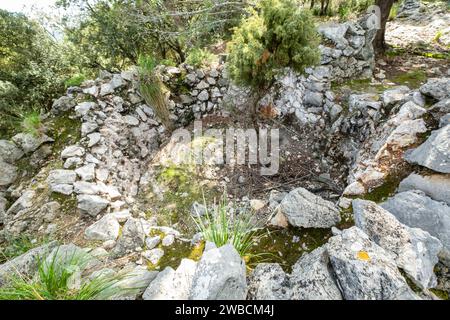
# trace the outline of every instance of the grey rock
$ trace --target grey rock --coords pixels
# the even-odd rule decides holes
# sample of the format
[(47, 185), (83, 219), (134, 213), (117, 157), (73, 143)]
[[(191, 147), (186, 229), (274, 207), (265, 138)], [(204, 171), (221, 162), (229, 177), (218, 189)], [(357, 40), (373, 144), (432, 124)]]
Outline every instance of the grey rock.
[(54, 241), (39, 247), (34, 248), (23, 254), (13, 259), (8, 261), (0, 266), (0, 287), (1, 287), (8, 283), (12, 276), (18, 276), (18, 272), (20, 276), (27, 277), (32, 277), (37, 270), (39, 260), (42, 260), (58, 243)]
[(13, 164), (14, 164), (15, 161), (20, 159), (24, 154), (24, 152), (16, 146), (13, 142), (5, 140), (0, 140), (0, 160), (2, 160), (8, 163)]
[(305, 94), (303, 101), (306, 105), (316, 106), (317, 107), (321, 107), (323, 103), (323, 94), (318, 92), (308, 91)]
[(66, 112), (73, 108), (76, 104), (73, 98), (68, 96), (63, 96), (54, 101), (51, 109), (52, 113), (57, 114), (61, 112)]
[(439, 100), (450, 97), (450, 78), (429, 78), (426, 83), (420, 87), (420, 92), (425, 95), (433, 98), (437, 100)]
[(290, 224), (294, 226), (309, 228), (311, 227), (316, 228), (328, 228), (340, 222), (340, 215), (338, 209), (330, 202), (325, 200), (318, 196), (317, 196), (302, 188), (298, 188), (293, 190), (282, 200), (280, 208), (282, 213), (286, 216)]
[(147, 237), (145, 241), (146, 247), (149, 250), (154, 249), (161, 241), (161, 240), (160, 236), (154, 236), (152, 237)]
[(37, 193), (33, 190), (27, 190), (14, 202), (8, 210), (7, 209), (6, 215), (12, 216), (16, 214), (22, 210), (30, 208), (33, 206), (33, 199)]
[(97, 132), (89, 134), (87, 136), (89, 140), (88, 145), (89, 148), (92, 147), (100, 142), (101, 138), (101, 134)]
[(165, 246), (170, 246), (174, 243), (175, 239), (175, 236), (173, 234), (169, 234), (165, 236), (162, 240), (162, 245)]
[(75, 167), (81, 164), (84, 161), (81, 158), (77, 157), (70, 157), (69, 159), (68, 157), (64, 163), (63, 167), (66, 169), (74, 168)]
[(144, 251), (143, 253), (142, 251), (142, 256), (147, 260), (154, 265), (157, 265), (162, 257), (164, 256), (164, 250), (159, 248), (155, 248), (153, 249)]
[(398, 188), (399, 192), (414, 190), (419, 190), (424, 192), (428, 196), (435, 200), (444, 202), (450, 206), (450, 176), (446, 175), (437, 174), (433, 174), (428, 176), (423, 176), (415, 173), (411, 173), (408, 177), (402, 180)]
[(419, 190), (400, 192), (380, 205), (394, 215), (401, 222), (410, 227), (423, 229), (441, 241), (444, 247), (441, 257), (450, 263), (450, 207), (443, 203), (433, 200)]
[(114, 257), (118, 257), (123, 255), (130, 251), (135, 249), (137, 247), (142, 247), (145, 242), (145, 234), (142, 223), (140, 219), (133, 218), (129, 218), (125, 224), (123, 228), (121, 237), (118, 240), (116, 246), (113, 250), (112, 253)]
[(3, 186), (8, 186), (13, 183), (16, 179), (18, 175), (17, 171), (18, 169), (17, 167), (11, 164), (5, 162), (0, 159), (0, 187)]
[(42, 144), (49, 142), (53, 142), (55, 141), (51, 138), (43, 134), (38, 136), (35, 136), (29, 133), (20, 133), (12, 137), (13, 142), (17, 145), (27, 154), (33, 152), (39, 148)]
[(84, 148), (81, 147), (76, 145), (72, 145), (65, 148), (61, 153), (61, 157), (62, 159), (66, 159), (72, 157), (82, 157), (85, 153), (85, 152)]
[(406, 86), (400, 86), (393, 89), (385, 90), (382, 95), (382, 101), (385, 107), (391, 107), (396, 104), (404, 103), (408, 100), (408, 96), (410, 89)]
[(86, 195), (82, 194), (77, 196), (77, 207), (82, 213), (90, 215), (95, 217), (95, 216), (101, 212), (109, 205), (109, 201), (99, 196), (95, 195)]
[(130, 268), (126, 268), (118, 273), (122, 275), (122, 279), (117, 282), (114, 286), (114, 291), (116, 287), (119, 293), (115, 295), (112, 299), (115, 300), (124, 300), (135, 299), (139, 297), (146, 289), (149, 285), (156, 277), (158, 275), (158, 271), (148, 271), (146, 267), (140, 266), (136, 266), (131, 270), (127, 270)]
[(192, 216), (193, 215), (195, 217), (199, 217), (204, 216), (207, 212), (207, 208), (203, 205), (196, 201), (192, 204), (190, 212)]
[(127, 115), (123, 117), (123, 121), (127, 124), (131, 126), (137, 126), (139, 125), (139, 121), (136, 117), (129, 115)]
[(355, 220), (355, 224), (367, 234), (370, 239), (386, 250), (395, 254), (395, 259), (397, 266), (405, 271), (411, 278), (414, 282), (422, 288), (433, 288), (437, 283), (433, 270), (438, 261), (438, 255), (442, 248), (441, 242), (427, 232), (416, 228), (411, 228), (401, 223), (390, 213), (373, 202), (359, 199), (352, 201)]
[(5, 215), (6, 217), (6, 212), (7, 200), (2, 196), (0, 196), (0, 224), (4, 223)]
[(292, 300), (342, 300), (342, 295), (334, 278), (328, 254), (325, 246), (320, 247), (309, 253), (304, 254), (293, 266), (290, 278), (292, 294)]
[(248, 294), (247, 299), (252, 300), (287, 300), (291, 299), (291, 292), (289, 278), (280, 266), (279, 264), (273, 263), (259, 263), (249, 277), (248, 284)]
[(82, 103), (81, 103), (76, 106), (75, 107), (75, 112), (78, 117), (82, 117), (88, 114), (89, 111), (94, 109), (97, 105), (96, 103), (92, 102), (84, 102)]
[(107, 214), (99, 220), (90, 226), (85, 230), (85, 235), (86, 239), (91, 240), (101, 240), (99, 241), (115, 240), (119, 237), (120, 225), (116, 218), (112, 214)]
[(446, 173), (450, 173), (450, 125), (446, 126), (432, 132), (431, 136), (421, 145), (417, 148), (404, 154), (405, 158), (408, 162), (421, 165), (438, 172)]
[(209, 98), (209, 94), (207, 90), (202, 90), (199, 94), (197, 98), (199, 99), (197, 100), (203, 101), (207, 101)]
[(51, 184), (50, 183), (49, 188), (51, 192), (60, 193), (66, 195), (71, 195), (73, 192), (73, 185), (71, 184)]
[(246, 271), (245, 263), (231, 244), (218, 248), (214, 248), (204, 252), (202, 257), (198, 264), (193, 280), (192, 287), (189, 298), (193, 300), (244, 300), (247, 294)]
[(176, 271), (170, 267), (168, 267), (158, 274), (154, 281), (148, 286), (143, 295), (143, 300), (188, 300), (196, 268), (196, 262), (189, 259), (183, 259)]
[(76, 180), (77, 175), (76, 175), (75, 171), (71, 170), (57, 169), (49, 172), (49, 174), (47, 178), (47, 183), (50, 184), (73, 184)]
[(83, 137), (97, 130), (98, 128), (98, 124), (95, 122), (83, 122), (81, 126), (81, 134)]
[(376, 110), (380, 110), (380, 109), (382, 105), (381, 101), (379, 101), (379, 99), (378, 95), (372, 94), (368, 93), (370, 94), (354, 94), (350, 95), (348, 105), (349, 103), (349, 108), (350, 112), (352, 112), (358, 110), (365, 112), (366, 112), (368, 108), (370, 108)]
[(331, 237), (328, 242), (327, 249), (334, 272), (342, 293), (345, 300), (403, 300), (418, 299), (409, 287), (399, 271), (392, 257), (392, 255), (370, 240), (368, 236), (360, 229), (355, 226), (345, 230), (339, 235)]
[(54, 221), (54, 220), (58, 215), (60, 211), (61, 206), (57, 201), (53, 201), (45, 204), (41, 207), (40, 212), (40, 216), (41, 214), (44, 221), (45, 222), (50, 223)]
[(75, 173), (79, 176), (81, 180), (86, 181), (90, 181), (94, 180), (95, 176), (95, 164), (91, 163), (88, 164), (79, 168), (75, 170)]

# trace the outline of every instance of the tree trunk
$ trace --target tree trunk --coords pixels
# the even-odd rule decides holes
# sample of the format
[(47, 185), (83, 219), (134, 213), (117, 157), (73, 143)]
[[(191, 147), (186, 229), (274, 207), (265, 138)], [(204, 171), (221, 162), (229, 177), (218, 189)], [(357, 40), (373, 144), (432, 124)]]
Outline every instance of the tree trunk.
[(397, 1), (395, 0), (376, 0), (375, 5), (379, 7), (380, 9), (381, 14), (380, 21), (380, 28), (378, 31), (373, 43), (374, 49), (377, 54), (383, 53), (385, 51), (386, 47), (385, 38), (385, 33), (386, 25), (393, 3)]

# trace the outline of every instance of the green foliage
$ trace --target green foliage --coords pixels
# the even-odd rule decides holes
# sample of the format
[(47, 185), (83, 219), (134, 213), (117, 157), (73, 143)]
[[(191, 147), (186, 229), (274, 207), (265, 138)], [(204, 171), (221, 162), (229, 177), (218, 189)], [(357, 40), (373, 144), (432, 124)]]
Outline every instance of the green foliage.
[(303, 72), (305, 67), (318, 63), (320, 56), (318, 48), (319, 40), (310, 12), (301, 10), (293, 0), (262, 0), (256, 10), (236, 28), (228, 47), (229, 54), (228, 59), (228, 69), (231, 77), (237, 84), (249, 85), (256, 88), (261, 88), (271, 83), (274, 77), (285, 67), (290, 67), (299, 72)]
[(66, 88), (74, 86), (80, 86), (86, 79), (86, 77), (82, 74), (74, 74), (74, 75), (65, 81), (65, 83), (64, 83)]
[[(244, 208), (239, 208), (234, 205), (228, 203), (226, 194), (225, 193), (217, 205), (214, 203), (212, 211), (207, 209), (203, 216), (197, 218), (193, 218), (200, 232), (202, 232), (204, 239), (214, 243), (218, 247), (228, 244), (232, 244), (242, 257), (250, 255), (250, 249), (258, 241), (258, 226), (249, 211)], [(207, 207), (206, 201), (203, 206)]]
[(23, 235), (12, 239), (7, 239), (8, 245), (3, 248), (0, 248), (0, 264), (1, 264), (9, 260), (21, 255), (29, 250), (46, 242), (46, 238), (40, 241), (34, 241), (27, 235)]
[(170, 113), (167, 101), (167, 95), (168, 91), (161, 79), (158, 70), (156, 69), (157, 61), (151, 56), (141, 56), (139, 59), (139, 91), (149, 105), (153, 107), (155, 113), (168, 130), (172, 130), (173, 124), (170, 118)]
[(207, 50), (199, 48), (193, 48), (189, 53), (186, 59), (186, 63), (190, 65), (194, 66), (198, 68), (200, 67), (207, 66), (214, 62), (217, 58), (216, 56)]
[(14, 131), (14, 122), (19, 114), (26, 114), (36, 109), (46, 108), (50, 106), (53, 98), (55, 98), (63, 92), (65, 79), (72, 69), (64, 58), (64, 51), (56, 41), (37, 22), (30, 20), (23, 15), (0, 10), (0, 125), (3, 135), (10, 131)]
[(90, 281), (84, 281), (79, 288), (71, 284), (75, 275), (86, 268), (93, 258), (89, 254), (82, 252), (75, 252), (67, 254), (59, 254), (58, 250), (46, 258), (39, 261), (38, 271), (36, 277), (29, 278), (19, 273), (15, 275), (8, 281), (8, 285), (0, 288), (0, 300), (82, 300), (107, 299), (122, 290), (117, 284), (124, 276), (100, 276)]
[(346, 20), (353, 16), (357, 16), (365, 12), (369, 6), (374, 4), (374, 0), (344, 0), (340, 1), (336, 1), (333, 5), (331, 10), (331, 14), (337, 14), (341, 20)]
[(388, 20), (390, 21), (396, 18), (396, 16), (397, 16), (400, 5), (400, 3), (398, 2), (394, 2), (391, 8), (391, 10), (389, 14)]

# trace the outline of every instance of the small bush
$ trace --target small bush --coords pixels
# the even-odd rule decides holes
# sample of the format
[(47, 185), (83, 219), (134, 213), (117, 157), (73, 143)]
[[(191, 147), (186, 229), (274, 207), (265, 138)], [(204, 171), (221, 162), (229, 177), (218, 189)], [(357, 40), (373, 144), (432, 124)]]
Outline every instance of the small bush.
[(189, 53), (186, 59), (186, 63), (193, 66), (198, 68), (212, 64), (217, 58), (215, 55), (208, 51), (200, 48), (193, 48)]
[(75, 86), (77, 87), (81, 85), (86, 79), (86, 77), (82, 74), (75, 74), (70, 78), (65, 81), (65, 86), (66, 88)]
[[(249, 211), (244, 208), (240, 208), (228, 203), (226, 193), (216, 206), (215, 202), (212, 210), (207, 209), (205, 213), (194, 220), (200, 232), (202, 233), (205, 240), (212, 242), (218, 247), (228, 244), (232, 244), (242, 257), (248, 257), (252, 246), (258, 239), (258, 230), (260, 229)], [(205, 202), (204, 206), (207, 207)]]
[(235, 29), (232, 39), (228, 46), (228, 70), (231, 77), (237, 84), (247, 85), (258, 88), (262, 88), (270, 84), (276, 75), (285, 67), (290, 67), (299, 72), (304, 72), (304, 68), (319, 63), (320, 53), (318, 49), (319, 40), (310, 11), (302, 10), (294, 0), (262, 0), (258, 5), (257, 9), (252, 12), (251, 16), (244, 20), (239, 27)]
[(161, 121), (169, 131), (173, 129), (173, 124), (170, 118), (170, 112), (168, 107), (167, 98), (168, 89), (164, 85), (156, 68), (157, 64), (155, 58), (148, 56), (141, 56), (139, 59), (139, 91), (144, 98), (147, 104), (151, 106)]
[(0, 300), (82, 300), (107, 299), (117, 294), (121, 289), (117, 284), (124, 276), (101, 276), (90, 281), (84, 281), (78, 288), (72, 285), (72, 281), (77, 272), (83, 271), (93, 258), (86, 253), (75, 252), (68, 254), (59, 254), (58, 250), (46, 258), (39, 261), (38, 271), (35, 277), (29, 278), (19, 273), (16, 274), (9, 279), (7, 286), (0, 288)]

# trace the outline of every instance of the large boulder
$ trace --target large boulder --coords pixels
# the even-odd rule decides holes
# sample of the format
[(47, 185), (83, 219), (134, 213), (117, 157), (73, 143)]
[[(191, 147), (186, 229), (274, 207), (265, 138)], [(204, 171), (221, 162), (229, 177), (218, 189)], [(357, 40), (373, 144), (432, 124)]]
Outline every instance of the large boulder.
[(430, 78), (425, 84), (420, 87), (420, 92), (425, 95), (433, 98), (437, 100), (439, 100), (450, 97), (450, 78)]
[(54, 139), (51, 138), (43, 134), (38, 136), (28, 133), (20, 133), (11, 138), (16, 145), (20, 146), (23, 151), (27, 154), (33, 152), (39, 148), (42, 144), (49, 142), (54, 142)]
[(175, 272), (174, 268), (168, 267), (158, 274), (155, 280), (153, 280), (143, 294), (143, 300), (187, 300), (189, 297), (193, 279), (196, 269), (196, 262), (189, 259), (182, 259), (180, 265)]
[(352, 202), (356, 226), (363, 230), (369, 237), (373, 241), (386, 250), (395, 254), (395, 259), (397, 266), (405, 271), (414, 282), (422, 288), (431, 288), (436, 286), (437, 282), (433, 271), (434, 267), (438, 262), (438, 255), (442, 248), (442, 243), (436, 238), (432, 236), (427, 232), (417, 228), (411, 228), (401, 223), (390, 213), (371, 201), (357, 199)]
[(292, 269), (290, 279), (292, 291), (292, 299), (297, 300), (342, 300), (342, 295), (334, 278), (328, 254), (325, 246), (320, 247), (309, 253), (303, 255), (295, 264)]
[(395, 262), (392, 254), (388, 252), (370, 240), (368, 236), (358, 227), (352, 227), (335, 236), (331, 237), (327, 245), (327, 249), (333, 269), (345, 300), (402, 300), (419, 299), (412, 291), (399, 271)]
[(408, 162), (421, 165), (438, 172), (446, 173), (450, 173), (450, 124), (432, 132), (431, 136), (421, 145), (417, 148), (405, 154), (405, 158)]
[(8, 283), (10, 278), (16, 276), (29, 277), (33, 275), (36, 271), (38, 267), (38, 262), (44, 258), (58, 243), (55, 241), (33, 249), (1, 265), (0, 266), (0, 287)]
[(291, 299), (291, 292), (289, 280), (289, 277), (277, 263), (262, 263), (257, 265), (249, 277), (248, 286), (248, 294), (247, 298), (251, 300), (287, 300)]
[(214, 248), (206, 251), (199, 262), (193, 280), (192, 289), (190, 293), (189, 299), (196, 300), (241, 300), (245, 299), (247, 294), (246, 271), (245, 263), (241, 258), (239, 254), (230, 243), (219, 248)]
[(400, 192), (380, 205), (390, 212), (401, 222), (410, 227), (423, 229), (441, 241), (444, 248), (441, 256), (450, 263), (450, 207), (442, 202), (435, 201), (420, 191), (417, 190), (413, 191)]
[(120, 225), (116, 218), (111, 214), (107, 214), (99, 220), (90, 226), (85, 230), (85, 237), (89, 240), (99, 240), (101, 241), (116, 240), (119, 235), (120, 229)]
[(52, 106), (52, 110), (51, 108), (52, 113), (57, 114), (61, 112), (65, 112), (68, 111), (73, 108), (76, 104), (75, 100), (71, 97), (67, 96), (63, 96), (56, 100), (55, 100)]
[(140, 297), (149, 285), (155, 278), (159, 273), (156, 271), (149, 271), (146, 266), (133, 266), (126, 267), (119, 272), (119, 281), (113, 285), (113, 290), (118, 291), (111, 299), (116, 300), (134, 300)]
[(24, 152), (20, 149), (13, 143), (9, 141), (5, 140), (0, 140), (0, 160), (3, 159), (3, 161), (13, 164), (16, 160), (20, 159), (24, 154)]
[(325, 200), (320, 197), (315, 195), (303, 188), (298, 188), (291, 191), (282, 201), (280, 207), (281, 212), (286, 216), (290, 224), (297, 227), (314, 228), (329, 228), (340, 222), (340, 215), (338, 210), (333, 203)]
[(428, 176), (423, 176), (415, 173), (411, 173), (408, 177), (401, 181), (398, 190), (400, 192), (414, 190), (419, 190), (424, 192), (428, 196), (435, 200), (444, 202), (450, 205), (450, 175), (433, 174)]
[(8, 210), (7, 209), (6, 215), (12, 216), (18, 213), (22, 210), (27, 209), (33, 206), (33, 199), (37, 193), (33, 190), (28, 190), (24, 192), (23, 192), (21, 196), (12, 204)]

